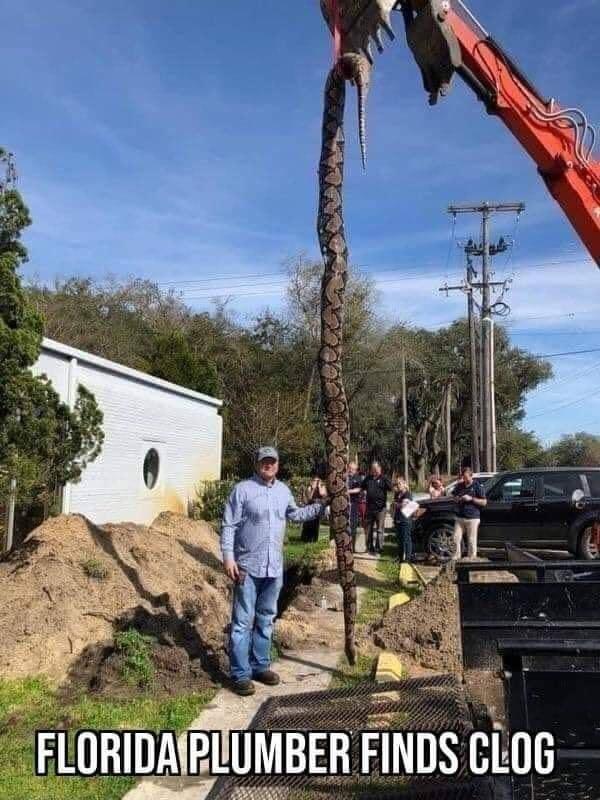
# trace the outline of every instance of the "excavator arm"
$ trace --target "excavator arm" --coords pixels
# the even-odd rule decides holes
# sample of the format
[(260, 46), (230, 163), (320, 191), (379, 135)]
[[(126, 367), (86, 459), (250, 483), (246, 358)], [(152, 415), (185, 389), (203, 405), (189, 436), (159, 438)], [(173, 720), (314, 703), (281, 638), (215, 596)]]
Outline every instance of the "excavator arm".
[[(391, 39), (393, 12), (400, 12), (403, 17), (408, 44), (421, 71), (424, 86), (432, 105), (448, 93), (454, 73), (458, 74), (476, 94), (489, 113), (500, 118), (534, 161), (542, 178), (596, 262), (600, 267), (600, 163), (593, 158), (595, 132), (582, 111), (575, 108), (562, 108), (554, 99), (545, 99), (516, 63), (488, 33), (461, 0), (329, 0), (321, 0), (323, 12), (338, 41), (337, 52), (343, 53), (347, 50), (365, 55), (369, 62), (373, 61), (372, 42), (382, 51), (382, 29)], [(361, 128), (364, 140), (364, 121)]]
[(460, 0), (456, 0), (449, 11), (447, 22), (460, 46), (461, 62), (455, 70), (475, 92), (490, 114), (498, 116), (536, 163), (538, 171), (552, 195), (559, 204), (596, 262), (600, 267), (600, 163), (593, 158), (595, 132), (582, 111), (575, 108), (562, 108), (552, 99), (544, 98), (515, 62), (485, 30)]

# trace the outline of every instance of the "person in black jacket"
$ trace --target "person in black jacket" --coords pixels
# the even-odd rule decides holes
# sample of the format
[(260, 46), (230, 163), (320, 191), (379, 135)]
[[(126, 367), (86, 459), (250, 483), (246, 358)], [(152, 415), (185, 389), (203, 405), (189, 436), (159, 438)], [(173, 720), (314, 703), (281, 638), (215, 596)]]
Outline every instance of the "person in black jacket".
[(387, 495), (392, 489), (391, 482), (383, 473), (380, 463), (375, 461), (371, 465), (369, 475), (364, 479), (362, 487), (366, 494), (367, 509), (366, 514), (366, 530), (368, 551), (372, 553), (381, 552), (383, 548), (385, 525), (385, 520), (387, 508)]
[(362, 492), (362, 484), (365, 477), (359, 473), (357, 462), (350, 462), (348, 466), (347, 480), (348, 492), (350, 503), (350, 531), (352, 538), (354, 552), (356, 552), (356, 538), (359, 521), (359, 509), (360, 499)]

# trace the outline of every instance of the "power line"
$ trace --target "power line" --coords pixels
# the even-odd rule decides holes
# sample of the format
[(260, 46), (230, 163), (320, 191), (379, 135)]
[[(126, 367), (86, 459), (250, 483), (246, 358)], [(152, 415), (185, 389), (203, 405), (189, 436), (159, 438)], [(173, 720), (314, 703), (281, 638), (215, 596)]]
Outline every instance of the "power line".
[(547, 331), (543, 330), (541, 331), (510, 331), (510, 336), (568, 336), (566, 337), (575, 336), (600, 335), (600, 330), (580, 331)]
[(600, 352), (600, 348), (595, 348), (593, 349), (583, 350), (569, 351), (560, 353), (544, 354), (540, 354), (536, 355), (537, 358), (544, 359), (556, 358), (566, 356), (578, 355), (594, 353)]
[(532, 394), (538, 396), (544, 392), (552, 391), (557, 386), (567, 383), (571, 383), (579, 380), (596, 371), (600, 366), (600, 362), (595, 362), (591, 367), (587, 367), (582, 370), (577, 370), (573, 373), (561, 378), (557, 378), (550, 383), (533, 390)]
[[(373, 276), (382, 272), (401, 272), (405, 274), (395, 280), (401, 281), (415, 278), (422, 278), (441, 279), (447, 275), (443, 273), (432, 273), (424, 272), (427, 268), (437, 266), (438, 262), (430, 262), (421, 266), (411, 265), (380, 267), (367, 264), (355, 266), (359, 271), (363, 272), (368, 276)], [(188, 286), (193, 287), (201, 284), (227, 280), (244, 281), (252, 278), (263, 279), (279, 278), (284, 282), (287, 277), (283, 271), (270, 272), (250, 273), (232, 275), (214, 275), (196, 279), (185, 279), (173, 281), (158, 282), (159, 286), (165, 287)], [(575, 263), (594, 263), (592, 259), (584, 257), (540, 262), (521, 267), (519, 271), (524, 272), (541, 268), (560, 266)], [(415, 271), (404, 273), (408, 267)], [(452, 275), (460, 275), (460, 272), (456, 272)]]
[(590, 398), (587, 396), (582, 398), (581, 398), (554, 406), (548, 408), (534, 414), (528, 414), (527, 419), (534, 419), (552, 414), (567, 408), (573, 407), (585, 403), (589, 403)]

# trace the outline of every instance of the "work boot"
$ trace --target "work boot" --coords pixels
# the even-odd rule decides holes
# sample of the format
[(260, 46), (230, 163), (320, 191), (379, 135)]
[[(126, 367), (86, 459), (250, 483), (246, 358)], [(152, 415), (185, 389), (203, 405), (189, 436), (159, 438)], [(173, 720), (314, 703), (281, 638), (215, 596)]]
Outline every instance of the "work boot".
[(243, 679), (245, 680), (233, 681), (231, 687), (232, 691), (240, 696), (252, 696), (255, 692), (255, 687), (253, 683), (250, 679)]
[(265, 685), (270, 686), (277, 686), (280, 682), (280, 678), (278, 674), (271, 670), (266, 670), (266, 671), (256, 674), (253, 676), (255, 680)]

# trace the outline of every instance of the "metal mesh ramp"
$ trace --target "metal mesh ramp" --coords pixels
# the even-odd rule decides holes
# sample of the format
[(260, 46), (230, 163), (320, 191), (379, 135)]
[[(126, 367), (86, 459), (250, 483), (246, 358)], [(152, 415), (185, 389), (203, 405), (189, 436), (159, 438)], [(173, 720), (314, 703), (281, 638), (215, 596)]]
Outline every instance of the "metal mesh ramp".
[[(380, 684), (371, 682), (358, 684), (354, 688), (270, 698), (261, 708), (253, 721), (251, 729), (261, 730), (330, 731), (346, 730), (352, 733), (354, 766), (358, 763), (358, 732), (370, 730), (429, 731), (433, 732), (456, 731), (463, 740), (473, 729), (470, 711), (459, 683), (453, 676), (437, 676)], [(335, 797), (340, 798), (390, 800), (491, 800), (493, 796), (488, 781), (475, 779), (466, 771), (464, 754), (461, 754), (461, 769), (457, 778), (440, 777), (380, 776), (377, 762), (370, 776), (313, 776), (305, 775), (281, 776), (223, 777), (218, 780), (206, 800), (308, 800)]]

